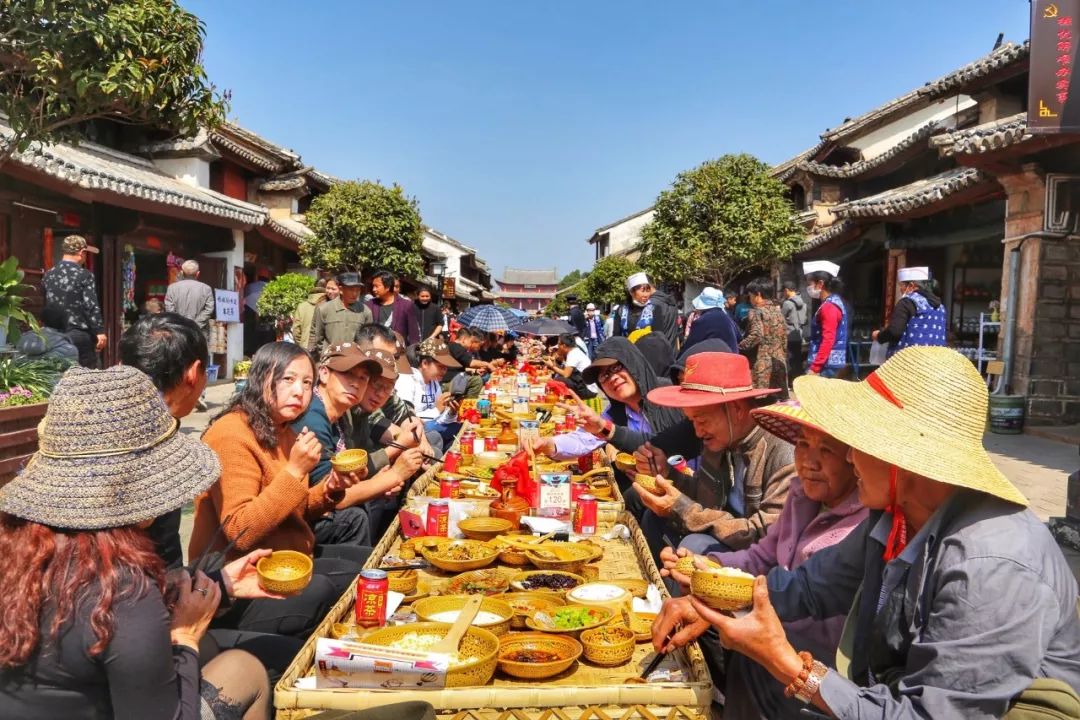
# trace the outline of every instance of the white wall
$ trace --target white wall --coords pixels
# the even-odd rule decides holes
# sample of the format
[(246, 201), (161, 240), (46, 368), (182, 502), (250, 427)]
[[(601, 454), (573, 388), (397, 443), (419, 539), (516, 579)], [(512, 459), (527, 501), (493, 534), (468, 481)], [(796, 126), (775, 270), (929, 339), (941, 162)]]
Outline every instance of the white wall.
[(152, 161), (161, 171), (187, 184), (207, 189), (210, 187), (210, 166), (209, 162), (200, 158), (156, 158)]
[[(233, 229), (232, 234), (234, 246), (232, 250), (205, 253), (206, 256), (224, 258), (226, 265), (226, 289), (236, 290), (234, 283), (233, 267), (244, 267), (244, 248), (245, 244), (243, 231)], [(227, 340), (227, 351), (225, 367), (219, 369), (219, 378), (231, 378), (234, 363), (243, 359), (243, 323), (232, 323), (228, 325)]]
[(876, 130), (844, 144), (862, 150), (863, 160), (869, 160), (885, 152), (924, 125), (933, 121), (941, 121), (967, 109), (976, 106), (977, 102), (969, 96), (959, 95), (935, 103), (919, 111), (905, 116)]
[(611, 228), (607, 233), (609, 239), (608, 254), (616, 254), (624, 251), (635, 245), (641, 241), (641, 230), (652, 221), (655, 212), (651, 210)]

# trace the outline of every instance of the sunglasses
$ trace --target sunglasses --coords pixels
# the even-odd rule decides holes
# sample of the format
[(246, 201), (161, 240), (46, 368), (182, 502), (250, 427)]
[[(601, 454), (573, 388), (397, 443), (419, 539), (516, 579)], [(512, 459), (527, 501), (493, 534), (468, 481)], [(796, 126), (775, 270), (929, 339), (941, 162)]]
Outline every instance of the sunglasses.
[(598, 378), (599, 382), (603, 383), (607, 381), (616, 374), (625, 370), (625, 367), (619, 362), (616, 363), (607, 367), (598, 374)]

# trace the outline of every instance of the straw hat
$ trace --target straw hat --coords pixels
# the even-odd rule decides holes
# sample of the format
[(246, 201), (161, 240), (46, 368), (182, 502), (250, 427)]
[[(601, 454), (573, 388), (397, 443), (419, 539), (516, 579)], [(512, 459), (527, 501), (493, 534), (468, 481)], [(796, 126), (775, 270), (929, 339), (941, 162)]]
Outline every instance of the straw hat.
[(33, 455), (24, 471), (0, 490), (0, 511), (56, 528), (90, 530), (132, 525), (177, 509), (211, 486), (220, 476), (219, 460), (210, 447), (177, 432), (180, 423), (172, 415), (147, 376), (131, 366), (118, 366), (103, 371), (73, 368), (65, 373), (51, 397), (45, 417), (39, 426), (39, 451)]
[(900, 351), (860, 383), (810, 376), (795, 379), (795, 391), (808, 417), (829, 434), (852, 447), (905, 470), (947, 484), (977, 490), (1026, 507), (1028, 500), (992, 463), (982, 444), (988, 408), (988, 394), (983, 380), (969, 359), (945, 347), (916, 346)]
[(826, 432), (815, 423), (797, 401), (789, 400), (780, 402), (761, 408), (757, 408), (751, 411), (751, 415), (758, 425), (770, 433), (794, 445), (801, 436), (803, 427), (822, 432)]

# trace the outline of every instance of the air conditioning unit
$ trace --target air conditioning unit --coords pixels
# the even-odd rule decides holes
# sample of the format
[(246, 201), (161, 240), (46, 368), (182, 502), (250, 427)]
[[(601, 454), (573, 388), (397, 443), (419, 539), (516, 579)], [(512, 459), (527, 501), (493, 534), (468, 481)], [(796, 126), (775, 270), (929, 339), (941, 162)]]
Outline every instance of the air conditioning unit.
[(1046, 193), (1044, 215), (1044, 229), (1049, 232), (1076, 233), (1080, 230), (1080, 175), (1054, 174), (1047, 174), (1046, 179)]

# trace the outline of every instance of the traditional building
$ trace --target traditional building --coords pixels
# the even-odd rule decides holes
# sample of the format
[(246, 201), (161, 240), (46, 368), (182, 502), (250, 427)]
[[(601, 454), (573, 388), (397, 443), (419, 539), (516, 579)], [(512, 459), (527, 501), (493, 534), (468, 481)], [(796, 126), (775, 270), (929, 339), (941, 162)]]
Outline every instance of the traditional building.
[[(806, 245), (794, 260), (829, 259), (840, 264), (854, 313), (852, 333), (865, 361), (870, 331), (886, 321), (897, 298), (896, 271), (903, 266), (930, 266), (949, 312), (949, 342), (985, 371), (992, 360), (1004, 360), (1004, 390), (1025, 397), (1029, 424), (1080, 423), (1080, 371), (1080, 245), (1075, 208), (1080, 207), (1080, 136), (1033, 136), (1026, 132), (1029, 45), (1008, 43), (972, 63), (822, 134), (817, 145), (773, 169), (773, 175), (787, 184), (807, 233)], [(993, 325), (991, 304), (1000, 304), (1003, 323)]]
[[(476, 250), (433, 228), (425, 227), (422, 243), (422, 250), (426, 263), (426, 283), (442, 301), (449, 301), (459, 310), (470, 305), (494, 300), (496, 296), (491, 292), (492, 282), (490, 270), (486, 263), (478, 257)], [(435, 269), (442, 269), (441, 274)]]
[(553, 300), (558, 290), (559, 279), (557, 269), (543, 270), (524, 270), (506, 267), (502, 278), (497, 281), (499, 288), (497, 298), (511, 307), (525, 312), (539, 312)]
[(654, 209), (650, 207), (595, 230), (587, 242), (595, 247), (595, 260), (598, 261), (610, 255), (623, 255), (632, 261), (636, 261), (641, 255), (640, 247), (642, 239), (642, 229), (652, 221), (654, 214)]

